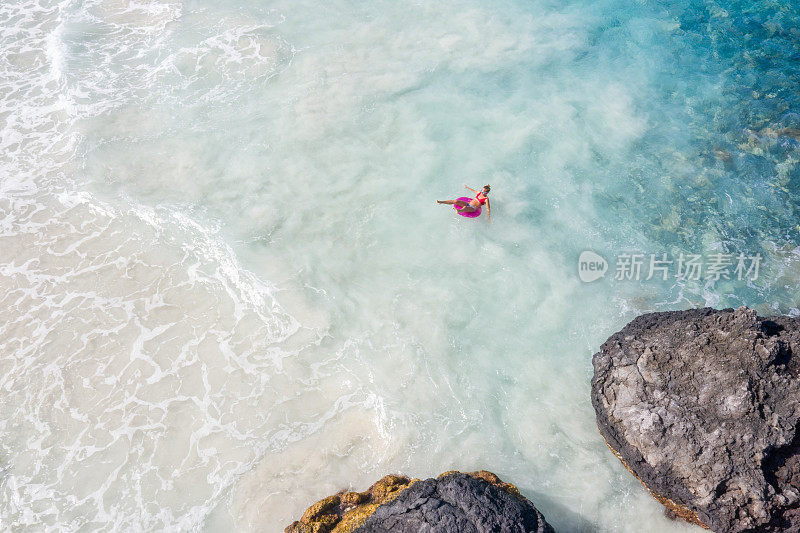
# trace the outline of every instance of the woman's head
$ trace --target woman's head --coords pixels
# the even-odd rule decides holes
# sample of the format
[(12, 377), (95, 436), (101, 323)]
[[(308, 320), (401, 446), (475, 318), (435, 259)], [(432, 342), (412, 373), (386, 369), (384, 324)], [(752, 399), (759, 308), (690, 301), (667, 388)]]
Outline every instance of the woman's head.
[(482, 191), (485, 195), (489, 193), (491, 189), (490, 185), (486, 184), (482, 189)]

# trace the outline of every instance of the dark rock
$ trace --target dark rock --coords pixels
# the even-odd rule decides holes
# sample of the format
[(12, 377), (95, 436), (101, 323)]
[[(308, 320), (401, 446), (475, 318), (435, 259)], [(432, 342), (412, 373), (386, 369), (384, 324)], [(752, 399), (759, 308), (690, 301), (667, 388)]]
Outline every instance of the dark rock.
[(357, 533), (447, 533), (534, 532), (539, 533), (552, 532), (552, 528), (547, 524), (539, 511), (514, 488), (514, 493), (489, 482), (484, 478), (457, 472), (444, 474), (438, 478), (431, 478), (414, 484), (389, 503), (381, 506), (367, 519), (363, 526), (357, 529)]
[(778, 134), (791, 137), (796, 140), (800, 140), (800, 129), (796, 128), (784, 128), (777, 130)]
[(552, 533), (552, 529), (532, 504), (520, 494), (516, 487), (501, 480), (491, 472), (482, 471), (469, 474), (450, 472), (423, 481), (397, 476), (386, 476), (364, 493), (344, 492), (321, 500), (309, 508), (300, 520), (286, 528), (287, 533), (389, 533)]
[(648, 489), (677, 516), (717, 531), (800, 531), (800, 427), (800, 320), (788, 317), (759, 318), (754, 311), (744, 308), (718, 311), (709, 308), (686, 311), (648, 314), (639, 317), (609, 339), (593, 357), (592, 402), (596, 411), (599, 430), (611, 450)]

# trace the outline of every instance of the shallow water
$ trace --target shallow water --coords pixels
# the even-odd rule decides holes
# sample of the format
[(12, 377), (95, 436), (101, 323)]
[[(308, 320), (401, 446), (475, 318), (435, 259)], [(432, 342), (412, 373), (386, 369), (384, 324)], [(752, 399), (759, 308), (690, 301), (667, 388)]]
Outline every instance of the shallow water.
[[(251, 2), (94, 0), (57, 2), (20, 0), (0, 5), (0, 177), (0, 521), (11, 530), (138, 530), (279, 531), (316, 499), (348, 486), (360, 490), (387, 472), (429, 477), (446, 470), (488, 468), (519, 487), (560, 531), (688, 531), (690, 527), (664, 519), (661, 508), (608, 451), (596, 430), (589, 395), (592, 354), (607, 337), (639, 313), (701, 305), (754, 307), (761, 313), (798, 313), (798, 133), (798, 97), (800, 9), (788, 0), (752, 2), (493, 2)], [(759, 278), (615, 280), (616, 258), (622, 254), (762, 254)], [(461, 183), (492, 184), (493, 224), (459, 217), (433, 200), (462, 196)], [(605, 278), (585, 284), (578, 277), (578, 255), (592, 249), (610, 262)]]

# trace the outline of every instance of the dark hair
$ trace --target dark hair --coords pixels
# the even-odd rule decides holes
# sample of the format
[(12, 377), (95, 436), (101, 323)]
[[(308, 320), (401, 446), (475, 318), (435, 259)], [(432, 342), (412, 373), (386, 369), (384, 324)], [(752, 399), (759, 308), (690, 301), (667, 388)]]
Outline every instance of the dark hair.
[(486, 193), (490, 192), (491, 188), (490, 185), (486, 184), (488, 185), (486, 185), (482, 188), (486, 190), (485, 191)]

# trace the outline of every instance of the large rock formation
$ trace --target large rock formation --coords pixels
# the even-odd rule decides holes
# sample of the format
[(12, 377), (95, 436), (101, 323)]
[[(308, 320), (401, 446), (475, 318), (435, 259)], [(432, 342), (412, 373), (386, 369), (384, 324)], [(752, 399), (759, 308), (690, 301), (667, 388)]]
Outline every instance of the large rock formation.
[(386, 476), (376, 483), (366, 492), (342, 492), (314, 504), (304, 513), (303, 517), (286, 528), (285, 533), (482, 533), (494, 532), (525, 533), (552, 533), (552, 529), (541, 514), (513, 485), (503, 482), (494, 474), (484, 471), (469, 474), (450, 472), (422, 481), (399, 476)]
[(678, 516), (716, 531), (800, 531), (800, 377), (800, 320), (788, 317), (758, 318), (755, 312), (746, 308), (719, 310), (708, 309), (648, 314), (639, 317), (611, 337), (593, 357), (592, 399), (600, 432), (615, 455), (656, 497)]

